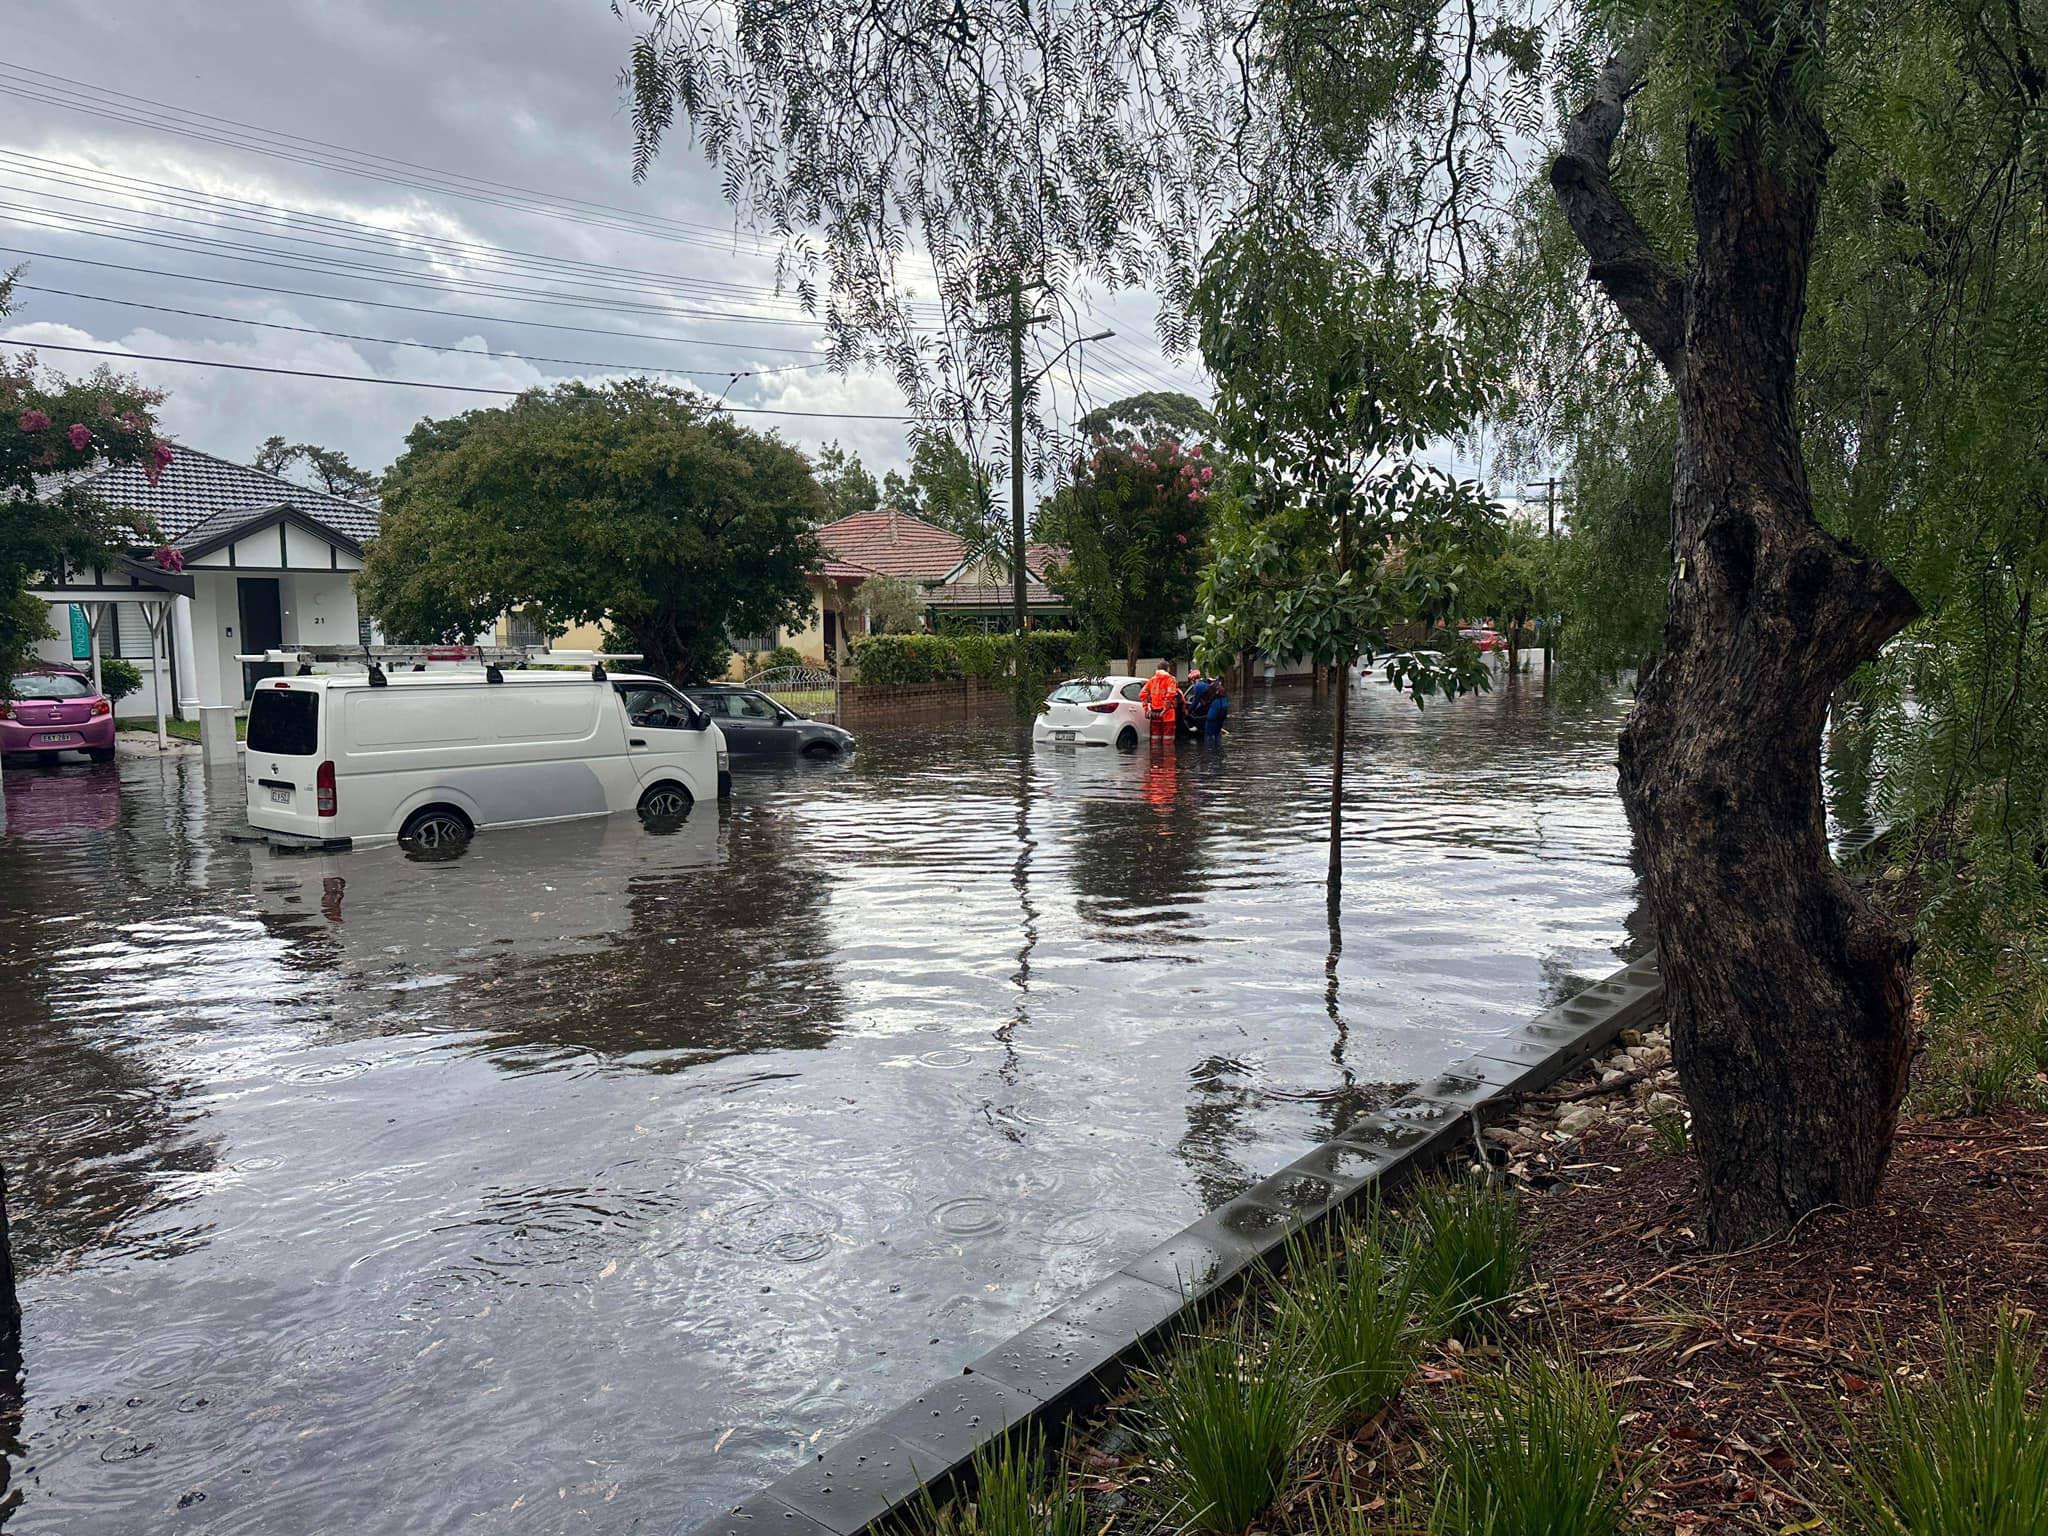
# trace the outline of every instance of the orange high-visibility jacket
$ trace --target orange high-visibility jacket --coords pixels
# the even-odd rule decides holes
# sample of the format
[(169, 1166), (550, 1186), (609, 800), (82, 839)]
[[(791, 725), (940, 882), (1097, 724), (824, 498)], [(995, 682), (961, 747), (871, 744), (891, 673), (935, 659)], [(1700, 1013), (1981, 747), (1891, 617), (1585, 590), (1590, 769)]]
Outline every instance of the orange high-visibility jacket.
[(1168, 674), (1160, 672), (1148, 679), (1141, 690), (1141, 698), (1151, 714), (1168, 717), (1177, 716), (1180, 697), (1178, 683)]

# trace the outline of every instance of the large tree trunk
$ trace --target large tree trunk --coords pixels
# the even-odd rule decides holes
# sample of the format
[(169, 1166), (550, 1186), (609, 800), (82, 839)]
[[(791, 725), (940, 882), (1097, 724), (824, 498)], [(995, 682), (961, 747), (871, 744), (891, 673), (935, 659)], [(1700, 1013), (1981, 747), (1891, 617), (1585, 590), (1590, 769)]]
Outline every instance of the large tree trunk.
[[(1568, 129), (1552, 182), (1605, 290), (1670, 372), (1679, 405), (1675, 514), (1677, 563), (1662, 657), (1642, 686), (1621, 743), (1620, 779), (1662, 957), (1675, 1059), (1694, 1114), (1707, 1240), (1722, 1249), (1751, 1243), (1820, 1208), (1869, 1204), (1887, 1163), (1906, 1076), (1911, 944), (1844, 882), (1827, 849), (1819, 768), (1820, 734), (1833, 690), (1916, 614), (1912, 598), (1878, 563), (1821, 529), (1814, 520), (1795, 411), (1796, 361), (1826, 137), (1798, 82), (1817, 40), (1767, 66), (1732, 43), (1721, 88), (1735, 100), (1763, 90), (1760, 119), (1722, 142), (1695, 127), (1688, 140), (1688, 177), (1697, 248), (1694, 270), (1682, 276), (1664, 265), (1608, 182), (1608, 155), (1638, 68), (1624, 48)], [(1738, 0), (1735, 35), (1761, 23), (1762, 0)], [(1810, 38), (1820, 37), (1818, 0), (1807, 0)]]

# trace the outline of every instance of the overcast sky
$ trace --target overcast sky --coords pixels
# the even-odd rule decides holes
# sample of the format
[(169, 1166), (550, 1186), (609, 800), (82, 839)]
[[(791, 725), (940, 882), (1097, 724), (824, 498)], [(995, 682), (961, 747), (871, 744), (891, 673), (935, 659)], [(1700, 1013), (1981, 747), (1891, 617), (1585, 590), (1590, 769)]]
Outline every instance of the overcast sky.
[[(712, 172), (679, 136), (642, 187), (629, 176), (630, 135), (616, 79), (631, 34), (601, 0), (503, 0), (457, 5), (388, 0), (46, 0), (11, 8), (0, 50), (0, 264), (28, 268), (0, 337), (46, 343), (45, 365), (83, 372), (101, 359), (47, 349), (47, 343), (327, 373), (517, 390), (541, 381), (635, 369), (690, 370), (715, 395), (735, 371), (782, 369), (730, 385), (730, 403), (838, 416), (742, 417), (809, 449), (837, 438), (881, 472), (906, 458), (902, 424), (847, 416), (901, 414), (902, 394), (882, 376), (844, 377), (814, 366), (821, 338), (792, 301), (773, 295), (773, 250), (735, 232)], [(415, 420), (495, 403), (490, 396), (140, 361), (116, 364), (169, 393), (162, 420), (175, 440), (244, 462), (270, 434), (341, 449), (373, 470), (389, 464)], [(1118, 337), (1091, 362), (1091, 404), (1167, 383), (1207, 394), (1197, 369), (1162, 356), (1143, 294), (1101, 304)]]

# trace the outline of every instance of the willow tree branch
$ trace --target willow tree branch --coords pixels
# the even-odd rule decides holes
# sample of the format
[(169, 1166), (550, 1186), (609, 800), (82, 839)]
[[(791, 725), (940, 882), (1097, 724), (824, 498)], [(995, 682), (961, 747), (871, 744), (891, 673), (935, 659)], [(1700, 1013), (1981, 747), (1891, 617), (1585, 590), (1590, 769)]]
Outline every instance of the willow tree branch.
[(1611, 184), (1612, 148), (1623, 122), (1627, 100), (1641, 87), (1649, 38), (1641, 32), (1620, 47), (1604, 62), (1591, 95), (1564, 125), (1562, 148), (1551, 165), (1550, 181), (1567, 220), (1589, 257), (1589, 276), (1600, 285), (1636, 333), (1669, 372), (1676, 373), (1684, 346), (1684, 277), (1656, 253), (1644, 229)]

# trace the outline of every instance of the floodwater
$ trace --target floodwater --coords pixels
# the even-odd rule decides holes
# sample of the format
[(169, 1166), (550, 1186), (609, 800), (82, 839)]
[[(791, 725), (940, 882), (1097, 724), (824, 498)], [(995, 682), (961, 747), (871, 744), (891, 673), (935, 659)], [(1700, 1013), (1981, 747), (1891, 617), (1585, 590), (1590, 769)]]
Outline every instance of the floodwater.
[(485, 836), (457, 861), (416, 864), (394, 849), (308, 859), (226, 844), (240, 785), (188, 757), (6, 772), (0, 875), (0, 1155), (8, 1169), (25, 1320), (24, 1410), (0, 1418), (8, 1533), (681, 1531), (947, 1373), (1410, 1081), (1615, 966), (1636, 919), (1612, 764), (1620, 704), (1567, 708), (1528, 679), (1424, 713), (1375, 684), (1358, 694), (1340, 953), (1325, 918), (1327, 711), (1298, 696), (1254, 697), (1222, 750), (1039, 751), (1010, 723), (868, 729), (852, 763), (741, 773), (733, 803), (659, 837), (628, 818)]

